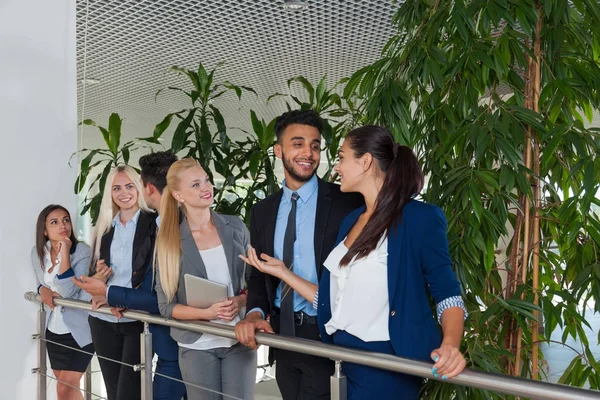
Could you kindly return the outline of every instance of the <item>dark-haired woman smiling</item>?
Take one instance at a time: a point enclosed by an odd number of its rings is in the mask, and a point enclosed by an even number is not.
[[[262,254],[260,261],[252,248],[246,260],[256,267],[283,280],[318,307],[318,321],[323,341],[351,348],[395,355],[424,361],[433,360],[432,376],[445,380],[454,377],[464,369],[466,362],[459,349],[463,333],[466,314],[459,284],[453,271],[448,246],[445,216],[439,208],[413,199],[423,188],[424,176],[415,156],[408,147],[397,145],[387,129],[377,126],[366,126],[349,132],[339,153],[340,161],[336,168],[343,192],[359,192],[364,196],[366,205],[349,214],[340,227],[337,245],[327,258],[318,288],[296,276],[279,261]],[[350,363],[343,363],[343,370],[348,379],[348,399],[388,399],[391,393],[403,399],[417,399],[422,382],[420,378],[381,370]],[[443,328],[441,336],[430,308],[429,295],[433,297],[437,307],[437,319]]]
[[[40,212],[36,226],[36,244],[31,253],[32,264],[39,284],[38,290],[44,303],[52,310],[48,316],[46,333],[47,349],[52,369],[58,381],[57,392],[59,400],[84,399],[77,388],[94,352],[89,326],[87,322],[88,312],[54,305],[52,297],[79,298],[80,290],[72,282],[70,278],[76,274],[82,274],[87,271],[90,255],[90,248],[84,243],[78,242],[73,232],[70,214],[65,208],[59,205],[49,205]]]

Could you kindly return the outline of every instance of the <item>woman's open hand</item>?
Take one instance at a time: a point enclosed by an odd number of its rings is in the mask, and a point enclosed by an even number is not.
[[[286,272],[288,269],[282,261],[280,260],[265,254],[261,254],[259,258],[254,248],[251,245],[248,250],[247,256],[239,255],[242,260],[248,264],[256,268],[260,271],[267,274],[277,277],[281,279],[282,274]]]

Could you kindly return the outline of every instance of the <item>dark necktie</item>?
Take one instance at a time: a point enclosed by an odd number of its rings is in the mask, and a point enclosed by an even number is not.
[[[281,291],[280,314],[280,334],[288,336],[295,336],[294,305],[294,290],[284,282],[282,282]],[[289,269],[293,271],[294,252],[294,243],[296,239],[296,218],[297,202],[299,195],[294,191],[291,196],[291,209],[289,215],[283,243],[283,262]]]

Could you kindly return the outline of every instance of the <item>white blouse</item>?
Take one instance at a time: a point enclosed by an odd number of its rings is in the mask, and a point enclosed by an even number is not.
[[[387,234],[383,234],[375,250],[365,257],[352,260],[349,265],[340,268],[340,262],[348,250],[344,244],[345,239],[336,247],[332,251],[324,263],[324,265],[331,273],[330,288],[330,296],[332,317],[325,325],[326,332],[331,335],[338,330],[344,330],[366,342],[379,341],[389,341],[389,311],[388,278],[387,268],[388,248]]]
[[[54,292],[59,292],[54,282],[54,277],[59,273],[61,262],[61,253],[58,256],[56,265],[52,268],[53,263],[50,254],[50,243],[47,242],[44,253],[44,285]],[[63,310],[63,306],[55,306],[48,320],[48,330],[56,334],[66,334],[70,332],[63,320],[62,314]],[[50,271],[51,267],[52,271]]]
[[[228,297],[234,297],[232,282],[223,246],[220,245],[211,249],[199,251],[201,257],[206,269],[208,280],[226,285],[228,288]],[[205,333],[195,342],[190,344],[179,343],[178,346],[198,350],[205,350],[219,348],[227,348],[235,345],[238,341],[231,339],[225,338]],[[217,320],[209,321],[216,323],[233,326],[240,321],[239,313],[232,321],[228,322]]]

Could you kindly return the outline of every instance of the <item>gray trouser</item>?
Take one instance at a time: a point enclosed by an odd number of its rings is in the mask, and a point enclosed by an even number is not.
[[[254,394],[257,366],[257,357],[256,352],[238,343],[231,347],[206,350],[196,350],[179,347],[179,363],[183,379],[187,383],[193,384],[209,390],[205,390],[186,384],[188,400],[230,400],[234,398],[254,400]]]

